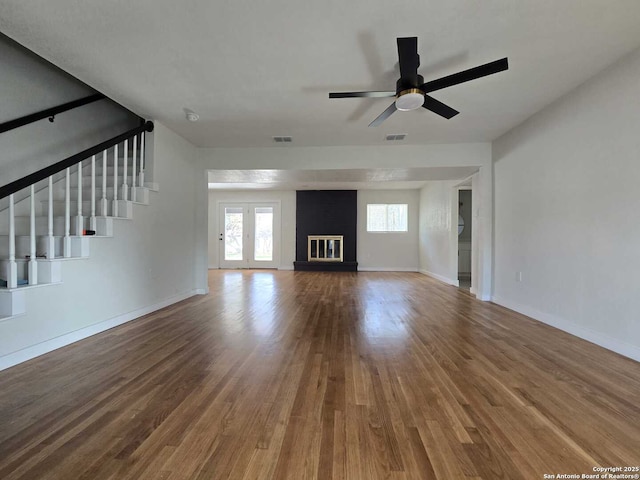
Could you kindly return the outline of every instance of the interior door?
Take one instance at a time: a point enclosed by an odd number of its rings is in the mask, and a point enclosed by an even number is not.
[[[277,253],[279,252],[280,204],[275,203],[221,203],[219,209],[220,268],[277,268],[279,260]]]

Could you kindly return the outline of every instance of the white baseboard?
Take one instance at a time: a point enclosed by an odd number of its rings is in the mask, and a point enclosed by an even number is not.
[[[561,317],[551,314],[539,311],[537,309],[510,301],[497,296],[493,296],[492,301],[497,304],[559,329],[607,349],[637,361],[640,361],[640,347],[628,343],[611,337],[598,331],[583,326]]]
[[[209,289],[208,287],[204,289],[196,289],[194,290],[194,294],[199,295],[204,295],[209,293]]]
[[[293,266],[283,265],[285,266],[280,266],[279,265],[278,270],[289,271],[293,271],[294,269],[294,267]]]
[[[197,294],[197,290],[192,290],[168,298],[155,304],[132,311],[98,323],[60,336],[0,357],[0,371],[32,359],[52,351],[76,342],[115,327],[183,300]]]
[[[438,280],[447,284],[459,287],[459,282],[456,278],[455,280],[435,273],[420,269],[419,273],[423,274]]]
[[[209,265],[208,268],[210,270],[214,269],[218,269],[219,267],[216,265]]]
[[[358,271],[371,272],[418,272],[418,268],[404,267],[364,267],[358,266]]]

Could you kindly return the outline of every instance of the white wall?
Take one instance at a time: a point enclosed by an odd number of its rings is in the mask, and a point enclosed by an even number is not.
[[[218,190],[209,190],[208,197],[208,213],[209,217],[208,226],[208,262],[209,268],[219,268],[219,252],[220,248],[219,233],[219,202],[226,202],[248,203],[257,202],[280,202],[281,216],[280,250],[279,255],[280,269],[292,270],[295,259],[296,243],[296,191],[258,191],[252,190],[240,191]]]
[[[359,190],[357,195],[358,209],[357,252],[358,270],[387,271],[418,271],[418,224],[419,190]],[[367,207],[369,203],[392,204],[408,204],[408,232],[367,232]]]
[[[285,147],[245,148],[198,148],[199,161],[205,169],[342,169],[373,168],[434,167],[479,166],[491,166],[491,145],[487,143],[471,143],[467,144],[404,145],[384,146],[302,147],[289,146]]]
[[[199,173],[194,165],[195,147],[157,122],[153,138],[154,144],[155,181],[160,183],[160,192],[151,192],[150,206],[134,205],[134,220],[117,220],[114,229],[114,238],[91,238],[90,259],[64,261],[62,267],[63,284],[37,287],[26,290],[26,314],[0,323],[0,368],[6,367],[128,320],[196,293],[202,286],[194,276],[194,259],[200,254],[197,237],[195,180]]]
[[[53,124],[46,119],[3,133],[0,137],[0,185],[4,185],[119,134],[138,125],[136,117],[110,101],[106,99],[57,115]],[[96,93],[87,86],[4,37],[0,34],[0,97],[2,101],[0,112],[0,122],[8,121]]]
[[[455,187],[458,181],[439,181],[437,182],[429,182],[420,190],[419,201],[419,271],[452,285],[458,285],[457,260],[457,191]]]
[[[495,270],[494,301],[614,350],[640,360],[640,298],[637,279],[640,268],[640,235],[638,181],[640,177],[640,81],[640,51],[636,51],[496,141],[493,146],[495,185]],[[522,282],[516,282],[516,272],[522,272]]]

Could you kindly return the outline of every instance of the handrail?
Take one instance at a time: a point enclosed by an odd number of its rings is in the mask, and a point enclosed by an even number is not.
[[[51,118],[60,113],[106,98],[103,94],[98,93],[89,96],[38,112],[0,124],[0,133],[2,133],[37,121],[46,118]]]
[[[142,125],[103,142],[40,170],[8,184],[4,186],[0,187],[0,199],[4,198],[61,171],[66,169],[127,139],[145,131],[152,132],[154,128],[153,122],[147,121]]]

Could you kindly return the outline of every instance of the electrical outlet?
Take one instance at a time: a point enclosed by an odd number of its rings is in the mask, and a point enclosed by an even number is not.
[[[522,272],[518,271],[517,273],[516,271],[516,282],[521,282],[522,280]]]

